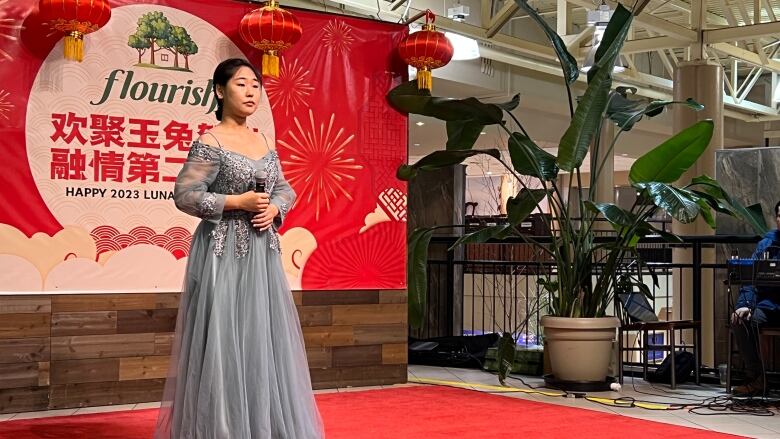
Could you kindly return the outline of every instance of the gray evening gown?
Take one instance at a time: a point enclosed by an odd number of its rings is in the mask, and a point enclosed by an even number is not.
[[[170,365],[154,439],[251,439],[282,438],[299,439],[320,438],[324,436],[322,424],[312,391],[302,333],[297,312],[282,266],[277,230],[295,199],[295,193],[283,176],[278,156],[274,150],[256,161],[234,152],[195,141],[176,182],[174,197],[178,209],[203,219],[193,234]],[[254,190],[256,176],[264,176],[271,202],[281,210],[272,229],[260,233],[250,225],[251,213],[236,210],[224,211],[225,196]]]

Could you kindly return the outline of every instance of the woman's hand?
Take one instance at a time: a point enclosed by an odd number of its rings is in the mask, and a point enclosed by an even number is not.
[[[246,211],[260,213],[266,210],[270,202],[269,194],[265,193],[259,193],[252,191],[243,193],[239,197],[239,208]]]
[[[264,231],[268,229],[272,226],[274,218],[279,214],[279,208],[273,204],[268,204],[264,211],[261,212],[253,217],[252,222],[253,227],[261,231]]]

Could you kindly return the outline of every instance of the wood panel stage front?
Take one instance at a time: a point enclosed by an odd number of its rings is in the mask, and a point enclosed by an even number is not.
[[[0,295],[0,413],[4,413],[160,401],[169,360],[179,300],[179,293],[122,294],[66,294]],[[407,294],[405,290],[366,291],[306,291],[293,293],[298,309],[306,345],[312,382],[315,389],[353,386],[386,385],[407,382]]]

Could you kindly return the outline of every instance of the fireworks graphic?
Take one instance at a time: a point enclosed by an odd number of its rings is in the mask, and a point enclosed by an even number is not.
[[[279,107],[284,110],[285,115],[291,114],[299,105],[304,104],[306,99],[313,93],[314,87],[307,81],[311,71],[305,69],[296,59],[289,65],[283,58],[279,78],[270,78],[265,86],[273,109]]]
[[[15,44],[18,41],[17,32],[23,28],[21,24],[21,19],[6,17],[9,0],[0,0],[0,41],[10,41]],[[0,62],[8,60],[8,61],[12,61],[13,57],[6,51],[0,48]],[[4,110],[0,110],[1,113]]]
[[[364,167],[355,163],[355,159],[345,157],[345,147],[354,139],[354,135],[346,135],[343,128],[335,128],[335,114],[331,114],[327,123],[316,124],[311,108],[309,114],[308,126],[304,126],[298,118],[294,118],[296,129],[290,130],[290,141],[279,140],[279,143],[290,151],[289,160],[283,161],[285,175],[298,193],[304,197],[306,205],[315,205],[315,217],[318,221],[322,211],[329,211],[333,201],[342,196],[352,202],[353,198],[346,189],[345,185],[356,180],[355,174]]]
[[[10,92],[0,89],[0,117],[1,117],[7,120],[11,120],[8,115],[15,106],[9,102],[8,97],[10,96]]]
[[[330,21],[324,29],[325,34],[323,38],[324,44],[334,52],[341,55],[349,52],[352,44],[355,42],[355,38],[352,34],[352,28],[341,20],[334,19]]]

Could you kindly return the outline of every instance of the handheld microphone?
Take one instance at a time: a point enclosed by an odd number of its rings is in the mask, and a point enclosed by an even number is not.
[[[255,192],[260,193],[264,193],[266,190],[266,179],[262,177],[256,177],[255,188]]]

